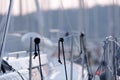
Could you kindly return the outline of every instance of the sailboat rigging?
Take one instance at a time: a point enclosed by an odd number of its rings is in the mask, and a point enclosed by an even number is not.
[[[3,34],[2,42],[0,50],[0,67],[1,69],[2,56],[2,55],[4,52],[5,45],[8,32],[9,26],[11,15],[13,3],[13,0],[10,0],[9,9],[8,8],[8,13],[6,21],[4,30],[5,30]]]

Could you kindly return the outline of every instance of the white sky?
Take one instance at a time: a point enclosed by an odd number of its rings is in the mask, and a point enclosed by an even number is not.
[[[79,8],[79,0],[38,0],[39,3],[41,8],[44,10],[50,10],[48,9],[53,10],[62,8],[62,5],[63,4],[64,9],[77,8]],[[22,13],[23,15],[29,13],[35,12],[37,10],[36,7],[35,0],[22,0]],[[87,6],[88,8],[93,7],[96,5],[101,5],[101,6],[113,4],[113,0],[84,0],[85,2],[85,7]],[[5,14],[3,13],[7,12],[8,4],[9,4],[9,0],[0,0],[0,13]],[[20,8],[19,1],[21,0],[14,0],[13,13],[15,15],[19,15],[20,13]],[[119,2],[115,2],[118,4],[120,3],[120,0],[114,0]],[[62,4],[60,3],[62,2]]]

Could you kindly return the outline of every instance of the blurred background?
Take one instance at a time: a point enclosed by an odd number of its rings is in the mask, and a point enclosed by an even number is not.
[[[4,52],[12,52],[25,50],[24,46],[22,43],[21,39],[23,35],[29,32],[35,32],[41,35],[42,36],[46,37],[54,43],[56,44],[58,41],[59,37],[64,36],[67,34],[65,33],[71,34],[75,34],[80,35],[81,32],[84,32],[86,37],[87,47],[88,50],[90,54],[91,60],[91,64],[93,63],[98,64],[101,59],[101,55],[103,52],[102,45],[103,47],[103,42],[106,37],[111,35],[119,38],[120,36],[120,9],[120,0],[14,0],[12,12],[12,15],[10,21],[8,34]],[[6,17],[8,12],[9,2],[9,0],[0,0],[0,38],[1,40],[3,36],[4,26],[6,21]],[[79,41],[79,36],[76,37],[74,41],[74,54],[78,56],[80,50]],[[69,45],[69,40],[66,40],[65,44],[68,46]],[[69,47],[67,47],[66,52],[70,53]],[[57,53],[57,49],[56,51],[53,53]],[[76,62],[79,63],[79,61]]]

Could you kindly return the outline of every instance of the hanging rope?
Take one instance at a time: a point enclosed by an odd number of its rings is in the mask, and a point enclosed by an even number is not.
[[[60,57],[60,52],[61,54],[60,49],[60,40],[59,38],[58,45],[58,61],[61,65],[62,63]]]
[[[43,76],[42,67],[40,54],[40,47],[39,49],[40,38],[36,38],[34,39],[35,45],[35,52],[34,56],[35,54],[34,59],[38,54],[39,61],[39,65],[40,69],[39,67],[40,70],[41,80],[43,80]]]
[[[34,48],[35,46],[34,58],[35,60],[36,56],[38,56],[37,49],[36,50],[37,44],[35,42]]]
[[[66,80],[68,80],[67,72],[66,63],[65,56],[64,47],[64,43],[63,45],[64,39],[62,38],[60,38],[58,42],[58,61],[61,65],[62,63],[62,62],[60,58],[60,44],[61,42],[63,56],[64,63],[64,67],[65,71]]]

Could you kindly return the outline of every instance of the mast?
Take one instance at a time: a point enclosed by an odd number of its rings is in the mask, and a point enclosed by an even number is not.
[[[20,6],[19,4],[20,10],[20,16],[21,16],[23,12],[21,11],[23,11],[22,8],[22,0],[19,0],[19,2]]]
[[[114,37],[118,37],[119,35],[119,24],[120,26],[119,20],[120,22],[119,17],[119,0],[115,0],[115,15],[114,13],[115,19],[115,24],[116,28],[115,26],[116,30],[116,36]]]
[[[82,0],[79,0],[79,4],[80,8],[79,6],[80,11],[79,15],[80,14],[79,20],[80,20],[79,28],[80,27],[81,28],[81,32],[82,32],[86,33],[85,28],[86,30],[85,25],[85,9],[84,2],[86,1]]]
[[[37,16],[36,17],[38,21],[37,20],[38,26],[38,31],[42,36],[44,33],[44,14],[43,16],[41,5],[43,4],[39,4],[41,3],[37,0],[35,0],[35,2],[37,10]],[[39,16],[40,16],[40,17],[39,18]]]
[[[10,0],[10,2],[8,12],[7,19],[5,25],[3,36],[2,42],[0,50],[0,67],[1,69],[2,56],[2,55],[4,52],[5,45],[8,32],[9,26],[11,15],[13,3],[13,0]]]
[[[79,4],[80,8],[79,6],[80,14],[79,12],[80,16],[78,20],[80,20],[80,24],[79,24],[81,29],[80,30],[80,31],[85,33],[86,34],[85,28],[86,30],[85,25],[85,11],[84,4],[84,0],[79,0]],[[81,70],[82,73],[81,80],[85,80],[84,76],[85,78],[84,71],[85,66],[84,63],[84,55],[81,57],[83,58],[82,63],[82,72]]]
[[[94,19],[93,17],[94,25],[94,38],[98,40],[99,40],[98,37],[98,32],[99,34],[98,27],[98,7],[96,6],[93,11]],[[98,5],[97,0],[95,0],[97,6],[97,3]]]
[[[51,0],[48,0],[48,4],[47,2],[48,8],[48,23],[47,28],[49,28],[45,30],[48,30],[47,35],[47,36],[51,37],[50,36],[49,30],[52,29],[53,25],[53,24],[52,20],[53,22],[52,17],[52,11],[50,3]]]
[[[116,34],[116,28],[115,30],[116,26],[115,23],[116,25],[115,18],[115,0],[112,0],[113,7],[112,8],[112,20],[113,24],[112,25],[112,34],[111,34],[114,38]]]

